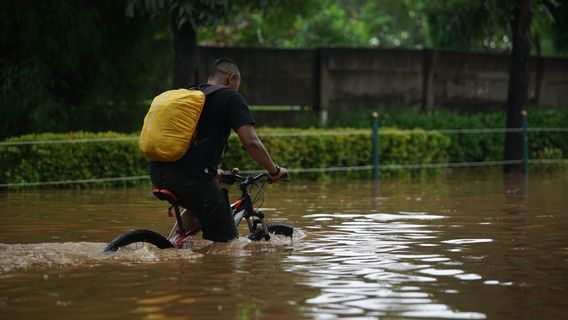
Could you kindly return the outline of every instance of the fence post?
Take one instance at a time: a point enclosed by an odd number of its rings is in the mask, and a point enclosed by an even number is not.
[[[523,159],[523,167],[522,171],[524,175],[528,175],[528,163],[529,159],[528,146],[528,127],[527,112],[528,111],[525,110],[521,111],[522,121],[522,137]]]
[[[378,133],[379,129],[379,121],[377,112],[373,112],[371,116],[372,118],[372,162],[373,166],[372,177],[373,180],[379,180],[379,137]]]
[[[326,125],[328,118],[328,112],[330,108],[330,100],[333,93],[331,89],[332,78],[330,72],[330,68],[329,61],[330,51],[329,49],[319,48],[316,52],[316,68],[315,72],[317,72],[317,100],[317,114],[320,125]]]
[[[433,107],[435,103],[434,82],[434,69],[437,51],[430,49],[422,49],[422,96],[421,107],[423,112]]]

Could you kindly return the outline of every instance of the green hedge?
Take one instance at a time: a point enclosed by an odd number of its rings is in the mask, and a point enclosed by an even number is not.
[[[137,140],[131,141],[75,143],[55,143],[20,145],[6,146],[0,145],[0,183],[5,184],[12,183],[56,181],[147,175],[146,162],[139,154]],[[109,132],[105,133],[87,133],[80,132],[67,134],[34,134],[11,138],[5,141],[16,142],[85,139],[116,138],[134,137],[134,136]],[[129,185],[137,182],[117,182],[113,185]]]
[[[48,143],[24,145],[0,145],[0,184],[46,181],[57,181],[147,175],[147,162],[139,155],[137,140],[131,141],[74,143]],[[265,145],[277,163],[290,168],[316,168],[370,165],[371,145],[370,130],[360,135],[344,135],[330,136],[320,134],[322,130],[304,130],[282,129],[278,130],[260,129],[258,131]],[[380,151],[382,164],[391,164],[442,163],[448,160],[446,150],[449,145],[449,138],[439,134],[419,134],[421,130],[416,130],[415,134],[403,133],[381,137]],[[115,133],[79,133],[66,134],[48,134],[26,135],[5,140],[15,142],[77,139],[118,138],[136,137],[136,135],[127,135]],[[242,149],[236,136],[231,136],[228,150],[222,159],[225,168],[238,167],[242,169],[259,169]],[[417,175],[435,172],[431,170],[385,170],[383,176]],[[262,136],[272,132],[289,133],[308,132],[312,135],[298,136]],[[346,176],[357,177],[370,176],[370,171],[349,172]],[[129,185],[137,183],[147,183],[147,179],[136,181],[116,182],[112,185]],[[297,175],[310,178],[323,177],[321,173]],[[397,130],[384,128],[382,132],[397,132]],[[335,129],[334,132],[349,130],[350,129]]]
[[[496,112],[461,114],[454,112],[440,110],[429,112],[399,112],[379,111],[381,126],[394,127],[401,129],[407,129],[420,128],[426,130],[459,129],[506,128],[506,112]],[[470,133],[466,134],[447,134],[451,140],[448,150],[449,162],[494,161],[503,160],[504,140],[504,133]],[[568,133],[534,132],[529,132],[529,158],[536,159],[564,158],[568,157]],[[542,109],[531,107],[528,111],[528,123],[530,128],[565,128],[568,121],[568,108]],[[356,128],[370,128],[369,112],[347,112],[336,116],[328,122],[328,127],[342,126]],[[309,121],[299,122],[300,125],[309,126],[317,124],[315,118]]]
[[[106,133],[89,133],[79,132],[67,134],[35,134],[11,138],[5,141],[15,142],[113,138],[133,138],[129,141],[74,143],[45,143],[22,145],[0,145],[0,184],[15,184],[20,183],[90,179],[117,177],[147,176],[147,161],[139,155],[136,134],[128,135],[110,132]],[[261,128],[257,131],[276,162],[289,168],[318,168],[367,166],[371,164],[371,143],[370,130],[366,129],[355,135],[324,135],[326,131],[341,132],[359,130],[354,129],[275,129]],[[438,133],[422,135],[423,129],[414,129],[410,132],[382,127],[380,138],[380,165],[389,165],[502,160],[502,154],[504,134],[454,134],[446,136]],[[557,159],[566,157],[567,144],[566,133],[531,133],[529,137],[531,159]],[[253,170],[260,169],[248,156],[241,147],[237,137],[232,135],[229,142],[230,146],[223,158],[222,164],[225,169],[236,167]],[[381,170],[381,176],[413,176],[439,173],[442,169],[413,169]],[[78,187],[87,187],[95,185],[112,185],[121,186],[147,183],[146,178],[142,180],[72,185]],[[340,177],[367,178],[371,175],[370,170],[354,171],[336,173]],[[452,126],[448,121],[444,127],[449,129],[464,127],[466,117],[455,116]],[[333,174],[317,172],[297,174],[294,178],[322,178]],[[530,167],[534,169],[556,169],[567,165],[549,164]],[[299,134],[294,136],[272,136],[276,133],[288,133]],[[488,122],[472,128],[491,127]],[[562,123],[551,123],[551,126],[562,127]],[[431,122],[444,121],[439,119]],[[491,123],[498,121],[494,118]]]
[[[385,114],[381,122],[385,125],[401,128],[411,128],[418,127],[427,130],[456,129],[472,129],[497,128],[501,129],[506,127],[506,114],[503,112],[464,114],[438,111],[424,114],[420,113]],[[468,133],[466,134],[450,134],[451,143],[448,151],[450,162],[494,161],[503,160],[505,133]],[[568,133],[536,132],[529,132],[529,159],[563,158],[568,155]],[[564,128],[568,122],[568,109],[556,109],[544,110],[533,108],[528,111],[528,120],[529,128]]]
[[[350,135],[333,135],[317,134],[331,131],[315,129],[306,130],[292,129],[259,129],[258,132],[263,142],[276,162],[290,168],[322,168],[337,167],[366,166],[371,164],[371,138],[369,129],[364,134]],[[396,133],[396,134],[380,136],[380,158],[381,164],[398,164],[443,163],[448,161],[446,150],[449,144],[449,138],[439,134],[421,134],[422,130],[417,129],[410,133],[403,133],[396,129],[390,128],[382,128],[381,133]],[[236,166],[240,168],[259,168],[247,155],[245,151],[239,147],[238,137],[232,136],[230,140],[230,147],[223,159],[223,166],[228,167]],[[382,176],[420,175],[430,173],[434,170],[383,170]],[[370,177],[370,170],[349,172],[346,176],[357,177]],[[264,133],[293,133],[298,134],[307,133],[310,135],[288,136],[268,136]],[[351,132],[354,129],[333,129],[334,133]],[[319,172],[315,174],[303,174],[303,176],[314,177],[325,176]]]

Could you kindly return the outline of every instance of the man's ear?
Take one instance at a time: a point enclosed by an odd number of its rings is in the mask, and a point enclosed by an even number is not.
[[[237,74],[231,73],[228,78],[228,83],[230,84],[235,81],[236,81],[236,75]]]

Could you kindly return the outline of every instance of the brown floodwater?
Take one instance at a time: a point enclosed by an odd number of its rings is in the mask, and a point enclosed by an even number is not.
[[[165,204],[154,198],[147,187],[120,189],[0,191],[0,319],[15,319],[348,319],[568,319],[568,173],[532,174],[528,180],[506,177],[494,172],[462,170],[436,179],[391,179],[380,182],[332,180],[321,182],[294,181],[265,188],[264,210],[271,221],[292,224],[299,229],[292,241],[275,237],[268,244],[250,243],[244,238],[228,252],[221,254],[206,254],[207,240],[192,240],[193,250],[160,250],[144,246],[135,246],[110,255],[101,253],[105,244],[121,232],[141,228],[167,233],[172,222],[164,212]]]

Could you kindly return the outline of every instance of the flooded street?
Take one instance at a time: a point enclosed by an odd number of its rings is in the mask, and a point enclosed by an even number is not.
[[[277,237],[269,243],[250,243],[244,238],[228,254],[204,254],[208,242],[198,239],[193,240],[194,250],[162,250],[146,247],[123,250],[115,254],[102,254],[106,243],[122,232],[132,229],[151,229],[166,235],[173,222],[164,212],[167,205],[153,197],[149,187],[120,189],[0,191],[0,319],[266,319],[568,319],[568,173],[532,174],[526,184],[523,179],[505,178],[495,172],[463,170],[442,178],[417,180],[393,179],[380,182],[335,180],[316,182],[296,180],[286,184],[265,187],[264,209],[270,222],[289,223],[300,229],[292,242]],[[231,199],[238,195],[236,188],[231,188]]]

